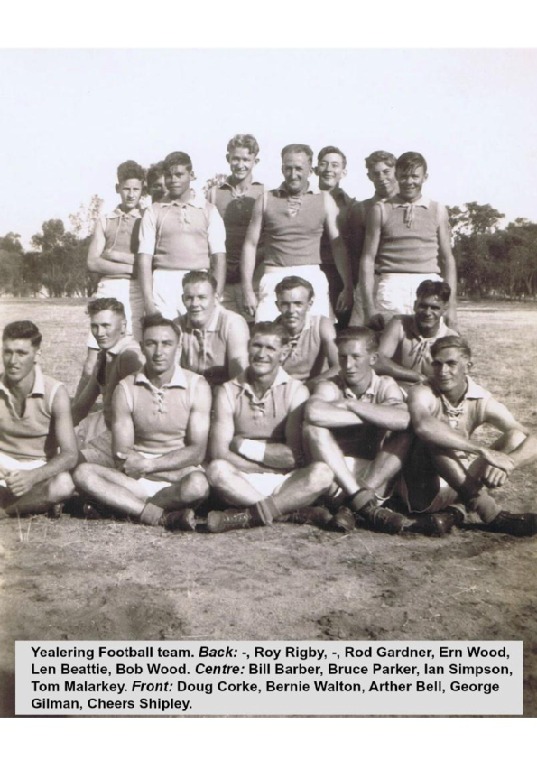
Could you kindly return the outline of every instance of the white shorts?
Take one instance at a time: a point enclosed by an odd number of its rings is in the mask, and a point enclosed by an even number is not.
[[[421,283],[426,280],[441,281],[442,279],[438,274],[388,273],[375,276],[374,293],[375,313],[380,313],[388,317],[392,317],[397,314],[410,315],[414,313],[414,303],[416,299],[416,290]],[[360,284],[358,284],[355,291],[353,310],[349,324],[352,326],[365,325],[365,312]]]
[[[178,480],[173,483],[165,480],[154,480],[147,478],[140,478],[135,480],[142,488],[144,493],[144,497],[146,500],[151,498],[164,489],[173,485],[177,485]],[[198,471],[204,472],[203,468],[199,465],[195,466],[188,466],[178,471],[181,475],[181,479],[193,472]],[[138,453],[143,457],[147,459],[155,459],[164,455],[160,454],[157,454],[139,451]]]
[[[333,319],[333,313],[331,309],[329,298],[329,287],[327,278],[318,265],[302,265],[289,267],[272,267],[266,268],[259,285],[259,298],[254,321],[273,321],[279,317],[280,313],[276,304],[275,287],[283,278],[290,276],[298,276],[310,282],[315,292],[314,299],[310,314],[326,316]]]
[[[281,489],[285,481],[289,478],[292,473],[291,472],[286,474],[274,473],[241,473],[242,477],[265,498],[269,496],[276,495]]]
[[[0,451],[0,466],[2,469],[10,471],[15,470],[22,470],[27,471],[39,468],[46,464],[46,460],[42,459],[18,460]],[[0,487],[7,487],[3,477],[0,481]]]
[[[138,281],[130,278],[108,278],[104,277],[99,282],[95,293],[91,300],[95,300],[99,298],[115,298],[122,303],[125,309],[126,323],[126,334],[131,335],[139,342],[142,337],[141,320],[144,314],[144,306],[142,294]],[[90,331],[87,343],[88,348],[98,350],[99,346]]]

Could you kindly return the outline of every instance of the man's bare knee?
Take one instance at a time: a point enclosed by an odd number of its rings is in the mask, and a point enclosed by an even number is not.
[[[334,479],[334,474],[331,468],[323,462],[315,462],[307,468],[310,470],[309,479],[309,483],[311,488],[316,491],[321,491],[328,490]]]
[[[225,484],[226,482],[233,473],[233,468],[226,460],[220,459],[214,459],[208,466],[206,470],[206,477],[210,486],[213,487],[218,487]]]
[[[88,485],[91,481],[93,477],[93,465],[87,463],[83,463],[78,465],[75,469],[72,474],[72,479],[76,487],[85,490]]]
[[[54,505],[71,497],[76,489],[72,477],[68,472],[64,472],[50,479],[47,484],[47,498],[53,506]]]
[[[185,503],[189,503],[200,502],[207,498],[209,491],[209,486],[207,478],[205,474],[201,472],[193,472],[186,476],[181,483],[180,487],[181,491],[181,500]]]

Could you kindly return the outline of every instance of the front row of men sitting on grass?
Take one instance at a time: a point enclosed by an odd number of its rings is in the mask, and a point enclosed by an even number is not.
[[[209,275],[199,273],[185,278],[183,298],[188,314],[174,322],[157,314],[144,318],[141,346],[126,336],[123,306],[113,298],[98,299],[89,305],[90,325],[100,351],[93,372],[70,405],[65,386],[40,371],[41,332],[30,320],[7,324],[3,334],[4,373],[0,378],[0,504],[9,516],[44,513],[79,492],[86,516],[114,515],[174,530],[194,530],[199,525],[214,533],[284,521],[310,523],[345,533],[358,527],[394,534],[411,532],[442,536],[474,513],[488,530],[529,537],[537,532],[537,514],[504,512],[491,495],[518,469],[537,460],[537,440],[515,420],[510,411],[470,378],[471,354],[466,341],[444,325],[442,318],[450,295],[445,283],[425,282],[418,293],[413,317],[394,318],[380,338],[368,327],[349,327],[334,337],[330,323],[309,316],[312,288],[298,277],[282,283],[277,296],[281,317],[274,322],[258,322],[248,332],[229,328]],[[502,434],[489,448],[470,436],[485,422]],[[103,398],[103,411],[89,413],[100,392]]]

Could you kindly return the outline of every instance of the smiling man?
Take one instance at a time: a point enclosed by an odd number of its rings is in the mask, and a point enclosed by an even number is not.
[[[234,377],[246,368],[248,361],[248,349],[249,333],[248,326],[244,318],[238,314],[222,307],[218,302],[216,296],[216,283],[213,277],[206,272],[188,272],[183,279],[183,301],[187,313],[180,318],[179,322],[182,330],[181,353],[181,366],[205,377],[211,386],[220,384]]]
[[[510,411],[470,377],[471,357],[470,347],[459,335],[439,338],[432,346],[432,376],[428,385],[417,385],[410,389],[408,401],[412,424],[418,440],[405,467],[405,479],[408,490],[408,503],[414,513],[436,513],[455,503],[462,503],[468,511],[476,513],[490,531],[507,533],[517,536],[529,536],[537,533],[537,513],[518,514],[501,510],[488,490],[498,488],[505,484],[513,471],[537,461],[537,439],[515,420]],[[489,424],[502,434],[489,446],[471,439],[472,433],[483,424]]]
[[[3,331],[2,355],[4,372],[0,377],[0,506],[11,516],[45,512],[70,497],[75,490],[68,471],[75,466],[77,459],[77,448],[67,391],[63,384],[44,374],[39,365],[42,336],[36,325],[28,319],[9,323]]]
[[[374,370],[378,349],[378,337],[371,329],[363,327],[350,327],[340,333],[336,340],[339,356],[340,371],[338,376],[320,383],[306,406],[305,433],[311,455],[316,460],[326,463],[332,470],[340,491],[335,500],[335,505],[341,505],[330,527],[346,531],[355,528],[355,518],[366,527],[380,532],[399,533],[412,524],[406,517],[382,506],[395,478],[400,471],[410,443],[410,436],[407,430],[410,418],[401,390],[392,378],[377,375]]]
[[[284,277],[294,275],[308,280],[315,289],[316,297],[312,312],[326,316],[331,316],[327,279],[320,267],[320,245],[323,228],[327,230],[334,260],[343,283],[343,289],[338,297],[337,308],[343,312],[352,306],[352,278],[349,259],[341,231],[338,225],[338,208],[333,198],[327,192],[313,193],[309,188],[309,178],[312,172],[312,149],[306,144],[289,144],[282,149],[282,172],[284,180],[281,186],[264,194],[256,201],[242,252],[241,272],[245,308],[255,316],[256,321],[275,320],[278,315],[275,299],[275,287]],[[256,252],[263,232],[263,274],[259,287],[259,303],[257,301],[252,282],[256,260]]]
[[[89,303],[90,330],[98,348],[98,358],[91,376],[83,389],[72,403],[73,424],[78,425],[77,431],[81,460],[113,466],[113,461],[111,443],[112,399],[114,391],[119,381],[142,367],[144,360],[139,345],[131,335],[126,335],[126,325],[124,305],[114,298],[101,298]],[[101,393],[103,400],[103,409],[95,412],[90,412]]]
[[[456,329],[456,305],[457,283],[456,264],[451,250],[449,221],[446,207],[422,196],[422,187],[427,177],[427,164],[422,154],[409,152],[400,156],[396,164],[396,176],[399,186],[399,194],[390,199],[374,204],[368,213],[365,242],[360,268],[360,285],[364,311],[364,321],[375,327],[381,326],[396,314],[412,314],[417,286],[424,280],[445,280],[451,287],[451,299],[446,317],[450,327]]]
[[[121,380],[114,393],[112,404],[112,445],[115,467],[107,467],[97,464],[80,464],[73,475],[77,487],[88,495],[94,503],[107,507],[117,514],[135,519],[144,524],[195,530],[195,510],[208,495],[207,480],[201,465],[205,457],[208,437],[211,394],[205,378],[176,366],[176,357],[180,340],[179,327],[157,314],[144,319],[142,348],[145,359],[144,369]]]
[[[282,329],[274,323],[262,322],[254,325],[249,346],[249,364],[246,371],[217,390],[211,437],[211,462],[207,471],[209,482],[224,502],[234,507],[230,510],[209,512],[208,528],[211,533],[267,525],[282,516],[311,505],[330,488],[333,478],[330,468],[319,462],[303,467],[302,427],[303,407],[309,395],[307,388],[284,371],[281,365],[284,355]],[[330,517],[326,510],[321,508],[321,516]]]
[[[177,151],[170,154],[164,159],[163,166],[167,195],[161,202],[155,203],[144,212],[141,226],[138,262],[140,284],[143,296],[145,315],[160,313],[168,319],[174,319],[185,312],[182,296],[182,281],[187,272],[193,270],[211,270],[216,280],[219,296],[223,292],[226,271],[225,230],[223,222],[215,206],[204,199],[196,197],[191,187],[194,176],[191,159],[187,153]]]

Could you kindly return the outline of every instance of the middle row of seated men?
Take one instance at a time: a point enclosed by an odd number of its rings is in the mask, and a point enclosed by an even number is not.
[[[414,316],[393,319],[381,339],[368,327],[347,328],[336,337],[330,319],[308,315],[313,296],[311,284],[296,277],[285,278],[278,287],[279,320],[254,324],[250,332],[240,316],[220,307],[211,275],[195,271],[184,277],[185,316],[173,321],[156,314],[144,318],[141,347],[125,334],[124,306],[113,299],[98,299],[89,304],[91,330],[99,346],[99,358],[92,375],[73,402],[73,417],[79,433],[81,462],[73,472],[74,483],[97,510],[107,507],[142,523],[192,531],[196,526],[196,509],[210,498],[234,509],[210,510],[207,524],[210,532],[267,524],[283,519],[312,522],[337,530],[352,530],[356,524],[390,534],[413,530],[441,536],[460,520],[460,511],[447,508],[456,500],[478,515],[493,530],[532,536],[537,527],[535,514],[513,515],[500,509],[485,487],[501,486],[514,467],[537,457],[537,444],[506,410],[468,377],[471,356],[466,342],[442,322],[449,298],[447,283],[426,281],[418,292]],[[472,431],[486,421],[504,433],[495,450],[469,440]],[[397,482],[406,514],[383,505]],[[101,391],[103,395],[103,413],[87,414]]]

